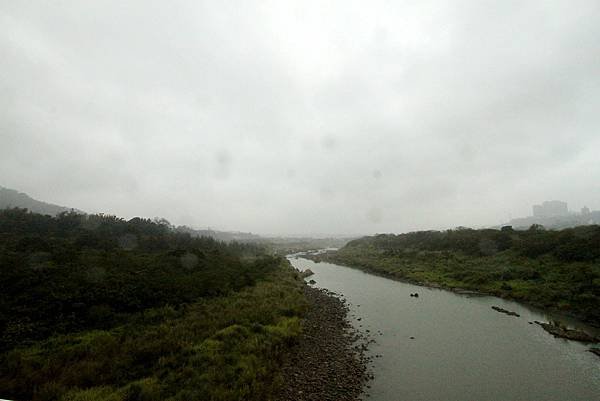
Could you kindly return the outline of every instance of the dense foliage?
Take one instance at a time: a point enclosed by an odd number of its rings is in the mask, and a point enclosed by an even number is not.
[[[593,225],[554,231],[544,229],[540,226],[532,226],[529,230],[519,231],[506,227],[500,230],[488,229],[477,230],[463,228],[445,231],[425,231],[397,235],[383,234],[352,241],[329,258],[337,262],[420,283],[437,284],[448,287],[478,290],[531,303],[539,306],[560,309],[578,316],[594,324],[600,324],[600,226]]]
[[[265,255],[260,248],[250,245],[221,243],[209,238],[193,238],[189,234],[175,232],[167,222],[135,218],[128,221],[111,216],[64,213],[55,218],[12,209],[0,211],[0,280],[3,290],[0,296],[0,397],[13,399],[58,400],[215,400],[270,399],[278,385],[277,366],[287,346],[300,330],[299,317],[304,307],[299,280],[282,259]]]

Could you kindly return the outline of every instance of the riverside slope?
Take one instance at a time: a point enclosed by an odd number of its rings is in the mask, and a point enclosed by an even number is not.
[[[571,264],[559,261],[546,255],[541,260],[518,257],[509,251],[492,256],[478,257],[456,253],[420,252],[388,254],[383,250],[370,247],[348,245],[338,250],[325,252],[306,256],[315,261],[325,261],[359,269],[393,279],[434,288],[441,288],[458,293],[473,295],[492,295],[516,301],[554,312],[558,315],[568,315],[593,326],[600,327],[600,289],[598,285],[600,274],[600,265],[589,262],[577,264]]]

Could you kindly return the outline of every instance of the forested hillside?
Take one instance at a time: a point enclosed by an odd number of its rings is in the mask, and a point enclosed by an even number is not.
[[[463,228],[445,231],[424,231],[397,235],[383,234],[352,241],[337,252],[321,257],[340,263],[419,283],[439,285],[449,288],[471,289],[524,301],[543,307],[558,309],[578,316],[591,323],[600,325],[600,226],[593,225],[554,231],[536,225],[525,231],[517,231],[507,227],[500,230],[476,230]]]
[[[225,244],[210,238],[195,238],[185,233],[173,232],[169,225],[138,218],[127,221],[111,216],[64,213],[54,217],[31,213],[21,209],[0,210],[0,397],[19,400],[234,400],[241,399],[256,400],[271,399],[281,383],[277,372],[281,357],[300,330],[300,317],[305,307],[299,279],[283,259],[265,255],[260,247],[235,243]]]

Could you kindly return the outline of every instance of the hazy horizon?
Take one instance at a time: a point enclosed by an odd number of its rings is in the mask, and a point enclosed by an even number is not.
[[[126,217],[164,217],[174,224],[270,235],[353,235],[500,224],[514,217],[530,216],[532,204],[556,199],[568,202],[570,210],[600,209],[600,113],[600,2],[592,1],[526,3],[514,1],[460,1],[347,2],[150,2],[38,2],[0,2],[0,89],[0,185],[23,192],[39,200],[95,213],[100,212]]]

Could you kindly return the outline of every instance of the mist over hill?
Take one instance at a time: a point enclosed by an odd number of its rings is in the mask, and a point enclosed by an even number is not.
[[[34,199],[25,193],[20,192],[16,190],[0,186],[0,209],[19,208],[26,209],[31,212],[46,215],[56,216],[64,212],[74,211],[80,213],[85,213],[80,210],[73,208],[53,204]],[[209,229],[196,229],[186,226],[179,226],[173,230],[182,233],[187,233],[194,237],[209,237],[221,241],[228,242],[232,241],[245,242],[257,241],[263,238],[255,234],[235,231],[221,231]]]
[[[243,242],[255,242],[264,238],[256,234],[246,232],[232,231],[221,231],[210,229],[196,229],[186,226],[178,226],[175,230],[178,232],[190,234],[193,237],[210,237],[220,241],[228,242],[232,241]]]
[[[79,210],[67,207],[44,202],[32,198],[26,194],[13,189],[11,189],[0,186],[0,209],[15,208],[25,208],[32,212],[47,215],[55,216],[63,212],[75,211],[80,212]]]

